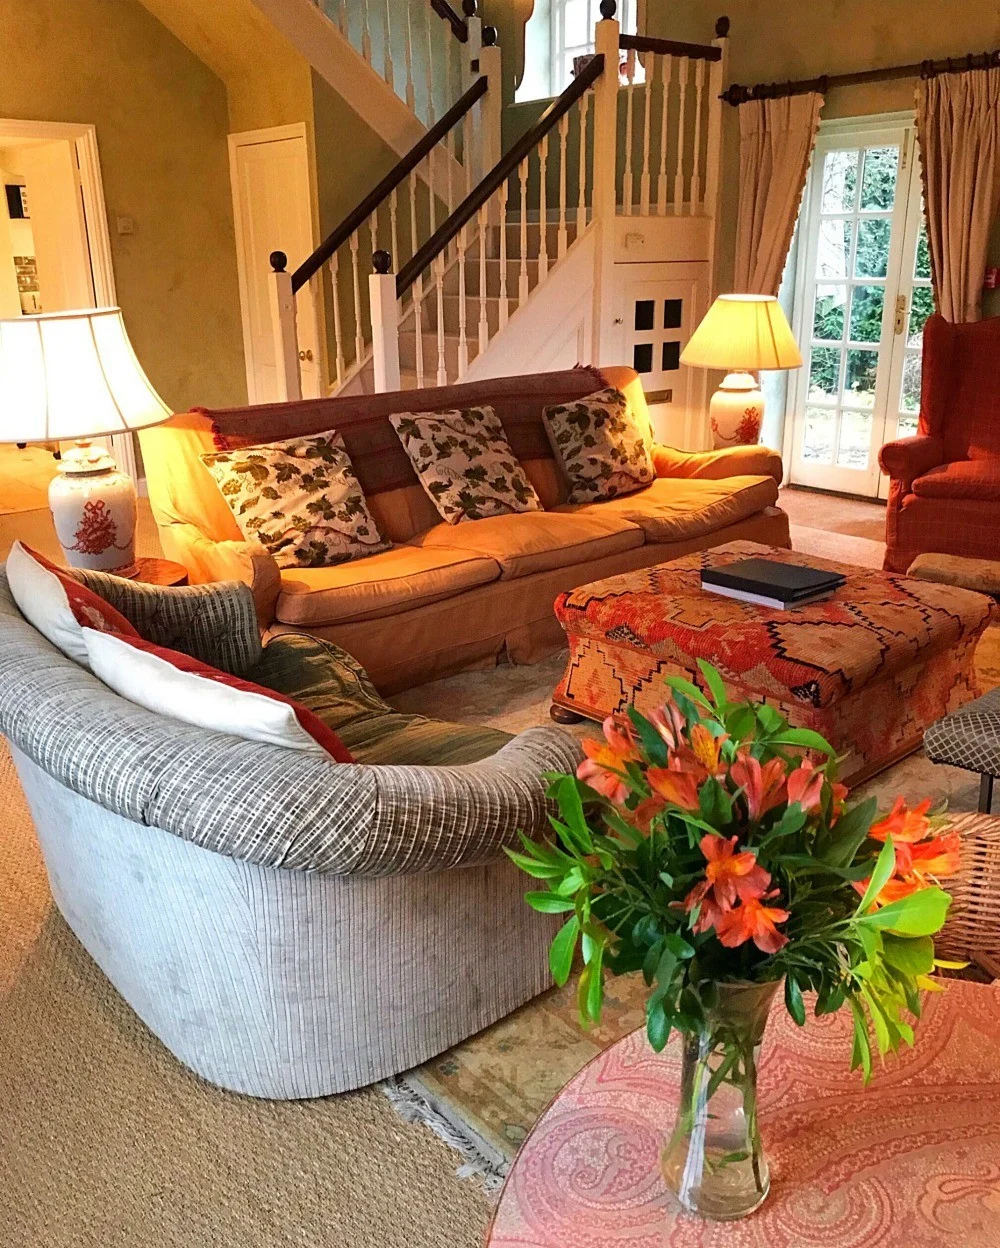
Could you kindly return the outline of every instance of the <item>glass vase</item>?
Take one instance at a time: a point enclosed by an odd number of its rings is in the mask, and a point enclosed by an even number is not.
[[[711,1220],[733,1220],[747,1215],[761,1205],[769,1191],[769,1172],[760,1137],[757,1109],[758,1054],[768,1014],[778,983],[720,982],[718,1005],[707,1013],[704,1028],[684,1036],[680,1099],[676,1124],[660,1161],[666,1183],[685,1209]]]

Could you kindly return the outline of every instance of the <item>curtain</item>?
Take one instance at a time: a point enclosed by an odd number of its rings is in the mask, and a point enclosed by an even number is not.
[[[1000,70],[995,68],[942,75],[919,82],[916,98],[917,127],[920,144],[931,268],[936,310],[952,322],[977,321],[981,315],[981,295],[990,229],[1000,205]]]
[[[741,143],[740,148],[739,205],[736,242],[735,291],[776,296],[789,249],[825,97],[816,92],[776,99],[753,100],[739,107]]]

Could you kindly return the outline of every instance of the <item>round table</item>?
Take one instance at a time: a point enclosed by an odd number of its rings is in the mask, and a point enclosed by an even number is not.
[[[137,557],[136,562],[137,571],[129,579],[156,586],[182,586],[187,584],[187,570],[184,565],[168,559],[155,557]]]
[[[676,1036],[662,1055],[654,1055],[641,1031],[626,1037],[592,1060],[557,1096],[521,1147],[505,1184],[486,1240],[490,1248],[819,1248],[996,1248],[1000,1243],[1000,988],[952,980],[944,994],[928,996],[913,1049],[889,1058],[866,1089],[858,1072],[850,1073],[850,1013],[812,1019],[800,1030],[776,1002],[764,1044],[759,1092],[762,1133],[771,1168],[771,1195],[759,1211],[738,1223],[707,1223],[681,1210],[668,1192],[658,1171],[659,1152],[674,1122],[681,1057]]]

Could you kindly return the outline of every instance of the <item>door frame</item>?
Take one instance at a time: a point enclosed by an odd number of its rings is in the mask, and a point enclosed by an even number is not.
[[[914,109],[882,113],[821,120],[812,152],[796,224],[794,243],[794,281],[791,325],[797,342],[802,343],[812,339],[812,303],[806,297],[809,280],[810,249],[806,244],[804,232],[816,191],[813,181],[817,151],[821,140],[856,139],[863,144],[869,136],[892,128],[909,127],[912,133],[911,146],[907,154],[908,164],[899,177],[905,183],[908,191],[913,165],[918,159]],[[785,484],[791,484],[796,436],[796,415],[800,400],[808,385],[808,350],[803,350],[807,362],[800,376],[790,380],[786,397],[782,441],[782,455],[786,465]],[[890,265],[894,254],[898,263],[903,249],[908,220],[905,216],[899,238],[893,239]],[[876,474],[876,490],[858,496],[876,501],[880,496],[880,474]],[[832,487],[806,485],[800,488],[828,489],[832,492],[841,493]],[[890,355],[893,341],[889,338]]]
[[[306,157],[306,185],[312,246],[317,244],[317,223],[309,131],[305,122],[296,122],[283,125],[231,133],[227,136],[241,317],[248,396],[254,395],[257,384],[250,313],[247,246],[243,231],[241,210],[242,196],[236,173],[236,156],[238,148],[291,139],[302,139]],[[328,376],[326,368],[325,336],[321,314],[321,301],[315,297],[314,282],[310,281],[296,296],[301,317],[303,297],[310,301],[310,314],[314,326],[317,378],[319,393],[323,393],[323,379]]]
[[[73,144],[78,166],[95,301],[97,308],[118,306],[109,227],[95,124],[69,123],[7,118],[0,118],[0,136],[48,141],[67,140]],[[133,434],[117,434],[110,437],[112,451],[120,466],[135,479],[138,469]]]

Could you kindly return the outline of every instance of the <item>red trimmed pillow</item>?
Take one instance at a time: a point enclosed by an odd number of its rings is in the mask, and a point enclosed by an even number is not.
[[[39,553],[16,541],[12,547],[6,563],[6,573],[12,597],[24,617],[44,636],[64,654],[84,666],[89,666],[86,646],[82,634],[82,627],[134,637],[140,636],[127,619],[109,603]]]
[[[281,694],[216,669],[189,656],[143,640],[137,634],[121,635],[84,627],[82,633],[92,673],[122,697],[157,714],[203,728],[334,759],[342,763],[354,762],[353,756],[333,730],[308,708]]]

